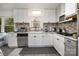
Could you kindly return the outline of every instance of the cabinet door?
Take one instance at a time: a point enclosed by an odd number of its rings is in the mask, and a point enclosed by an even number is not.
[[[28,37],[28,46],[30,47],[34,47],[36,43],[36,38],[35,40],[34,36],[30,35]]]
[[[16,33],[14,34],[8,34],[7,36],[8,42],[8,46],[11,47],[17,47],[17,37]]]
[[[65,52],[64,54],[65,50],[65,47],[63,42],[58,42],[60,43],[59,46],[59,53],[64,56]]]
[[[38,43],[40,47],[47,47],[49,42],[48,43],[48,39],[46,35],[47,34],[43,34],[43,33],[39,35],[38,39]]]
[[[28,43],[29,47],[40,47],[41,45],[41,36],[38,34],[30,34],[28,39]]]
[[[58,43],[59,43],[57,39],[57,35],[55,33],[53,39],[54,37],[54,47],[58,52],[59,48],[58,49],[59,45]]]
[[[42,43],[44,46],[45,47],[49,47],[51,43],[50,40],[50,36],[47,34],[49,33],[43,35],[45,36],[42,38],[43,43],[42,41]]]
[[[49,41],[50,39],[48,34],[45,34],[44,44],[47,46],[49,46],[50,41],[49,43]]]
[[[60,44],[58,36],[57,35],[56,42],[56,49],[60,54]]]
[[[76,13],[76,7],[77,9],[76,3],[66,3],[65,6],[65,10],[66,16],[70,15],[74,13]]]
[[[59,52],[60,55],[64,55],[64,38],[58,35],[54,34],[54,45],[55,49]]]
[[[64,42],[64,37],[60,36],[59,37],[59,51],[61,55],[64,55],[65,48],[64,50],[65,47]]]
[[[54,35],[53,34],[49,34],[49,39],[50,37],[49,41],[51,42],[49,42],[51,47],[53,47],[54,43]]]
[[[41,40],[42,42],[42,40],[41,36],[37,36],[35,40],[36,40],[36,46],[38,47],[42,47]]]
[[[27,18],[28,14],[27,9],[14,9],[13,12],[14,22],[29,22],[29,20],[27,20]]]

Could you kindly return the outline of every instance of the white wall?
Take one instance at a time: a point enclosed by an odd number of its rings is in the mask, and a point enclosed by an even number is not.
[[[13,15],[12,10],[0,10],[0,17],[12,17]]]
[[[76,3],[66,3],[65,6],[65,12],[66,16],[68,16],[74,13],[76,13],[77,5]]]
[[[61,3],[63,4],[60,4],[60,12],[61,14],[65,13],[65,3]]]
[[[13,15],[13,14],[12,10],[0,10],[0,16],[2,20],[1,31],[2,32],[4,32],[4,23],[5,25],[4,21],[6,20],[6,18],[14,16]]]
[[[42,28],[43,22],[56,22],[56,18],[55,15],[56,17],[55,11],[57,10],[53,9],[14,9],[13,13],[14,21],[15,22],[29,22],[30,23],[34,20],[35,16],[34,18],[31,14],[32,10],[40,10],[42,14],[38,17],[39,22],[40,20],[41,25],[40,25]]]

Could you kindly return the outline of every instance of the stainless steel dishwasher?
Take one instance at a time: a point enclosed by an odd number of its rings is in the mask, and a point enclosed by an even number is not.
[[[17,33],[17,39],[18,47],[28,47],[28,33]]]

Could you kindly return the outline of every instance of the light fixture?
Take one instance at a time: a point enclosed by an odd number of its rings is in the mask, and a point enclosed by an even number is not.
[[[37,10],[33,10],[35,11],[32,11],[32,15],[35,16],[40,16],[41,15],[41,11]]]

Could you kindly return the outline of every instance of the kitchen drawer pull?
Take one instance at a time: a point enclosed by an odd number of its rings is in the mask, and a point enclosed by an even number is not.
[[[35,35],[34,37],[36,37]]]
[[[70,42],[72,41],[68,40],[66,41]]]
[[[64,44],[66,44],[65,42]]]
[[[58,38],[57,40],[59,40]]]

